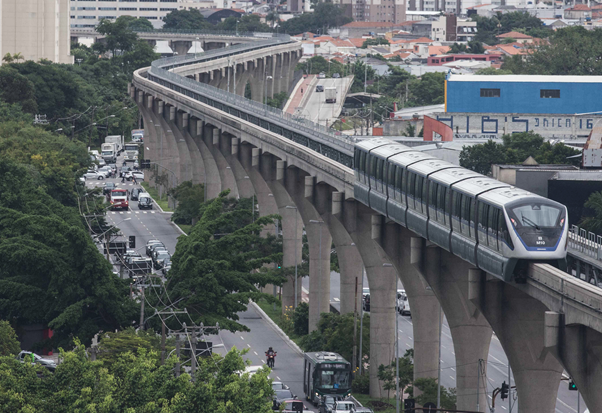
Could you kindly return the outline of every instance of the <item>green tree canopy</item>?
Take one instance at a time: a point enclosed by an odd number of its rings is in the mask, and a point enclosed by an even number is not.
[[[281,23],[281,27],[283,32],[294,35],[305,32],[320,33],[325,34],[327,29],[341,26],[352,21],[352,19],[345,16],[343,8],[339,5],[332,2],[319,2],[314,7],[314,13],[305,13]]]
[[[140,17],[141,18],[137,18],[133,16],[120,16],[119,18],[126,21],[128,29],[135,31],[147,31],[155,29],[152,24],[148,19]]]
[[[387,45],[391,43],[385,38],[379,37],[375,37],[377,38],[370,38],[365,40],[362,45],[361,48],[365,49],[372,45],[376,46],[377,45]]]
[[[531,36],[541,38],[545,38],[554,32],[545,27],[540,19],[527,12],[517,12],[504,13],[498,12],[495,16],[489,17],[474,15],[470,17],[477,22],[477,34],[474,40],[491,45],[496,44],[500,41],[495,36],[512,31],[522,32]]]
[[[215,26],[218,30],[235,31],[237,27],[237,20],[238,22],[238,29],[239,33],[250,32],[269,32],[273,30],[266,24],[261,22],[260,15],[250,14],[249,15],[245,15],[239,18],[232,16],[227,18]]]
[[[132,50],[137,39],[137,35],[130,29],[131,17],[129,16],[121,16],[113,22],[108,19],[102,19],[96,27],[96,31],[101,34],[105,35],[104,41],[106,45],[106,49],[110,51],[115,55]]]
[[[569,158],[580,153],[580,151],[567,146],[562,143],[552,144],[541,136],[532,132],[525,132],[503,135],[501,144],[490,140],[486,143],[470,146],[465,146],[460,154],[460,165],[484,175],[491,175],[491,164],[521,164],[531,155],[539,164],[578,164],[581,159]]]
[[[439,72],[434,72],[430,73],[426,73],[422,75],[420,81],[415,81],[411,83],[410,88],[412,95],[412,99],[415,104],[419,106],[439,104],[444,103],[444,95],[445,73]]]
[[[167,14],[163,19],[164,22],[163,29],[189,30],[201,30],[211,28],[212,26],[203,16],[198,9],[191,9],[189,10],[174,10]]]
[[[200,207],[204,201],[204,184],[194,184],[190,181],[186,181],[170,191],[170,195],[174,197],[177,202],[177,207],[172,216],[172,221],[178,224],[194,224],[200,215]]]
[[[35,95],[35,85],[27,77],[22,75],[14,68],[5,65],[0,67],[0,99],[9,104],[19,104],[24,112],[33,114],[37,112],[38,107]]]
[[[600,234],[602,233],[602,192],[593,192],[589,197],[586,202],[584,206],[589,209],[593,215],[584,217],[579,224],[582,228],[595,233]]]
[[[226,412],[272,413],[272,390],[269,377],[269,370],[266,366],[251,376],[239,373],[247,366],[242,356],[245,352],[234,348],[224,356],[199,357],[196,380],[192,381],[189,374],[183,373],[177,378],[174,374],[176,357],[172,356],[162,366],[155,352],[141,348],[134,352],[126,352],[120,355],[115,362],[109,365],[100,360],[92,362],[81,344],[72,352],[62,352],[63,362],[58,365],[54,374],[49,373],[42,367],[20,362],[11,357],[0,357],[0,405],[3,411],[37,413],[86,412],[171,413]]]
[[[441,401],[441,407],[444,409],[456,410],[456,388],[450,388],[448,389],[443,386],[438,386],[436,378],[419,378],[414,382],[413,386],[421,391],[421,394],[415,398],[418,404],[422,405],[428,402],[436,403],[437,397],[438,387],[440,387]],[[413,388],[408,390],[408,391],[413,393]]]
[[[0,320],[0,356],[14,356],[20,352],[20,344],[18,340],[15,332],[8,321],[4,320]]]
[[[598,58],[602,53],[602,29],[588,30],[581,26],[571,26],[553,32],[549,38],[549,44],[539,45],[537,49],[532,50],[528,59],[516,58],[506,59],[502,68],[511,71],[516,74],[559,75],[602,75],[602,61]]]
[[[276,245],[274,237],[261,237],[262,227],[273,224],[277,216],[266,216],[257,218],[252,222],[250,202],[241,202],[227,198],[228,191],[224,191],[216,198],[204,205],[199,222],[194,226],[189,236],[180,238],[172,261],[172,268],[168,276],[167,291],[172,302],[179,301],[179,306],[187,308],[195,322],[213,326],[218,322],[221,327],[233,331],[248,331],[247,327],[237,322],[238,313],[245,310],[249,299],[256,301],[262,298],[272,301],[273,297],[269,294],[260,293],[259,287],[269,284],[282,284],[283,278],[268,271],[257,271],[266,264],[281,261],[280,245]]]

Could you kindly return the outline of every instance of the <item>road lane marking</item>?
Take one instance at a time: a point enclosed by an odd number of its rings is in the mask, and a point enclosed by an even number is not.
[[[249,344],[246,345],[250,348],[251,348],[251,345]]]
[[[255,350],[254,353],[257,357],[258,355],[258,354]]]
[[[276,378],[280,381],[281,380],[279,376],[276,376]]]
[[[155,211],[151,211],[151,214],[155,214]]]
[[[242,336],[239,337],[243,340],[244,340],[244,337]]]
[[[335,302],[339,302],[341,300],[339,298],[335,297],[333,298]]]
[[[143,214],[147,214],[148,212],[147,211],[143,211]]]
[[[141,212],[139,211],[135,211],[135,214],[139,214]]]
[[[264,365],[265,363],[265,361],[263,359],[261,360]]]
[[[453,371],[457,371],[452,367],[451,370]]]
[[[449,377],[453,380],[455,381],[456,379],[454,377],[450,375]]]

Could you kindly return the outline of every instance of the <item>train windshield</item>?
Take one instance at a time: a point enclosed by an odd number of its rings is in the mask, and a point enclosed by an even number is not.
[[[318,370],[319,378],[319,382],[317,387],[324,389],[346,389],[350,388],[350,371],[346,370]]]
[[[542,249],[555,248],[562,233],[566,219],[566,214],[565,209],[554,204],[538,201],[526,201],[512,205],[507,209],[510,220],[517,233],[527,247],[533,248],[537,250]]]

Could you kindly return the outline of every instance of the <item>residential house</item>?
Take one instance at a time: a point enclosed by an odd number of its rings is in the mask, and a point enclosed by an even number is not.
[[[519,32],[513,31],[506,33],[496,36],[497,39],[502,42],[508,39],[512,39],[519,43],[533,43],[533,37],[527,35]]]
[[[414,22],[409,21],[391,22],[381,22],[359,21],[355,21],[341,26],[340,37],[343,38],[360,38],[364,36],[369,36],[382,35],[393,30],[401,30],[410,31]]]
[[[459,61],[466,61],[489,62],[499,62],[503,56],[500,54],[473,54],[462,53],[458,54],[442,54],[431,56],[427,58],[427,66],[440,66],[444,64]]]
[[[565,19],[571,19],[586,20],[591,19],[592,13],[592,9],[585,4],[577,4],[572,7],[565,10],[564,15]]]

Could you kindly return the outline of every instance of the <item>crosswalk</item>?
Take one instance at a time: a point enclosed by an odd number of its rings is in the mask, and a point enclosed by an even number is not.
[[[87,182],[85,183],[89,186],[95,186],[99,184],[105,185],[103,180],[99,180],[101,181],[97,181]],[[134,183],[115,183],[116,186],[134,186]]]
[[[133,214],[131,213],[137,214],[141,214],[139,213],[145,214],[149,213],[154,214],[157,212],[155,211],[111,211],[109,212],[113,215],[118,214],[122,215],[125,214]]]

